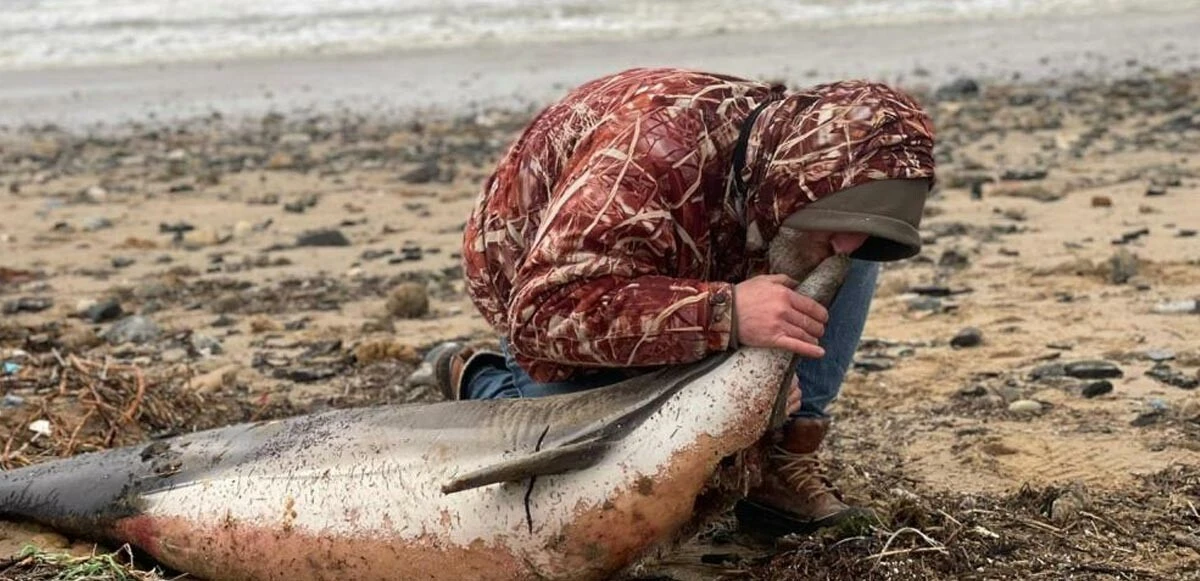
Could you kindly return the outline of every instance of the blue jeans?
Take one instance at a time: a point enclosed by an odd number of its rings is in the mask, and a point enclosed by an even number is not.
[[[846,280],[830,308],[830,318],[820,344],[827,350],[822,359],[803,359],[796,365],[802,391],[802,402],[798,417],[823,417],[827,407],[839,394],[844,377],[851,364],[863,331],[876,285],[879,268],[878,263],[854,260]],[[507,348],[507,341],[501,340],[501,346],[505,361],[505,366],[491,366],[476,370],[466,378],[466,395],[468,399],[480,399],[536,397],[581,391],[619,382],[627,376],[618,370],[602,370],[583,378],[564,382],[536,383],[517,363]]]

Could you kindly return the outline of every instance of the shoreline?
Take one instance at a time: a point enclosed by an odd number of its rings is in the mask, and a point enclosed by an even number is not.
[[[226,120],[252,118],[273,112],[287,115],[343,112],[385,117],[474,113],[494,108],[517,109],[534,107],[593,77],[633,66],[682,66],[749,77],[779,79],[792,84],[810,84],[848,77],[865,77],[906,85],[936,86],[963,75],[985,80],[1039,81],[1078,76],[1118,78],[1144,72],[1146,66],[1167,72],[1200,67],[1200,39],[1180,13],[1153,13],[977,22],[903,24],[863,28],[853,37],[843,28],[789,28],[758,34],[740,32],[701,37],[658,38],[625,42],[582,42],[332,56],[0,72],[0,133],[49,123],[68,130],[101,131],[132,123],[164,125],[219,115]]]

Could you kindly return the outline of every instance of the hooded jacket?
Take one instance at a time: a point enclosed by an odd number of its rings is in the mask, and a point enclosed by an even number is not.
[[[463,258],[468,291],[483,316],[505,338],[518,363],[538,382],[563,381],[603,367],[639,368],[692,362],[735,345],[732,285],[766,270],[768,243],[787,220],[789,225],[832,194],[876,180],[933,180],[933,130],[929,118],[911,98],[884,85],[855,81],[834,83],[788,94],[783,86],[679,69],[633,69],[586,83],[538,114],[503,157],[483,188],[464,231]],[[856,229],[873,233],[865,258],[888,260],[915,254],[919,246],[911,203],[898,210],[884,201],[875,215],[859,200],[809,212],[825,230]],[[736,180],[733,155],[741,140],[745,155]]]

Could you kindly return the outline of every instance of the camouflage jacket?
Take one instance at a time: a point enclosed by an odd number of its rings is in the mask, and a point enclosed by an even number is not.
[[[633,69],[586,83],[538,114],[507,152],[483,187],[464,232],[463,259],[469,294],[485,318],[508,342],[518,362],[537,382],[562,381],[598,368],[639,368],[695,361],[734,344],[732,285],[765,269],[767,244],[786,217],[819,197],[874,179],[932,177],[932,127],[927,117],[909,97],[882,85],[856,81],[836,83],[788,94],[785,87],[719,75],[674,69]],[[749,136],[742,176],[746,189],[734,187],[732,158],[744,120],[762,104]]]

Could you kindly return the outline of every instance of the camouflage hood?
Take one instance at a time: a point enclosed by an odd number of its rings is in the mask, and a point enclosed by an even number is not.
[[[933,129],[931,120],[911,97],[882,84],[859,81],[848,81],[813,87],[764,105],[749,131],[746,152],[747,161],[741,174],[746,186],[747,249],[752,252],[760,251],[786,221],[788,226],[836,231],[864,231],[873,236],[856,257],[890,261],[915,255],[919,250],[918,225],[926,193],[934,180]],[[889,183],[891,187],[858,187],[878,182]]]

